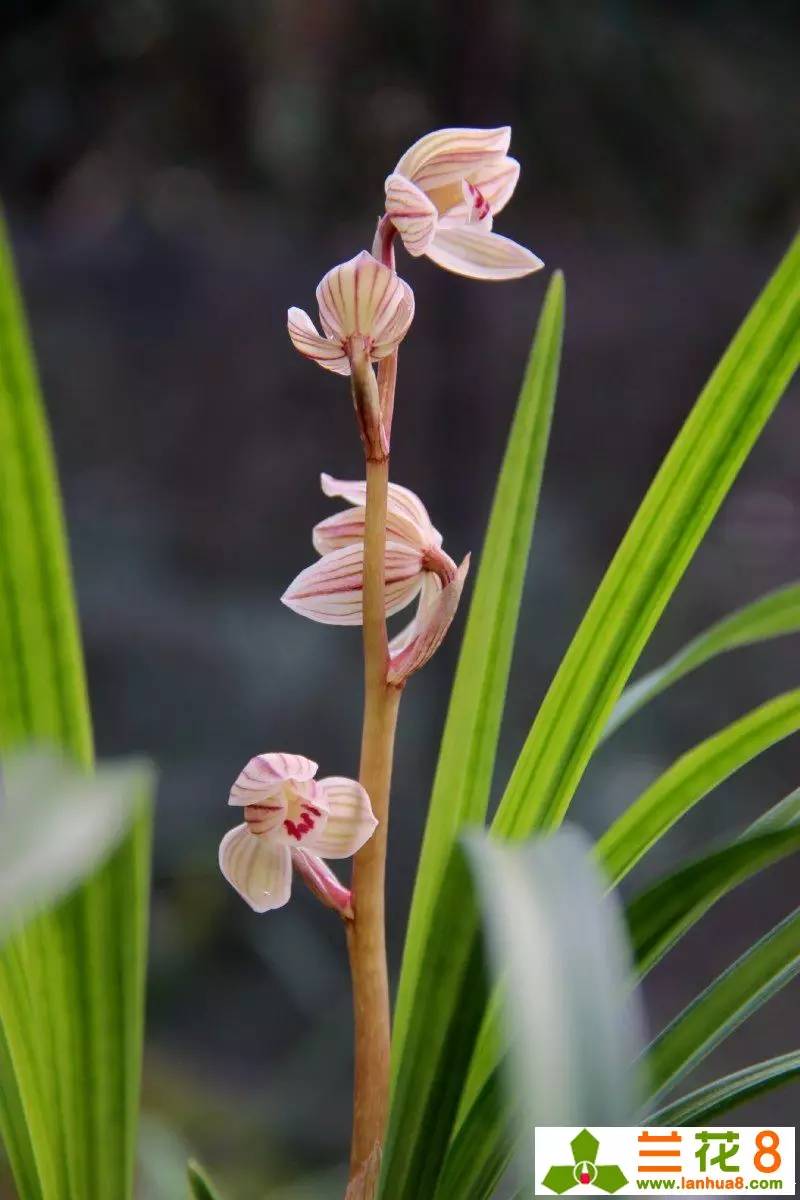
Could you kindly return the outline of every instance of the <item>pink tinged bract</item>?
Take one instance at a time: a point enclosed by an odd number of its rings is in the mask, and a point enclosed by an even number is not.
[[[468,554],[458,568],[452,580],[444,586],[437,576],[429,575],[421,593],[417,613],[413,621],[390,645],[390,663],[387,675],[387,682],[396,686],[402,686],[410,676],[424,666],[438,649],[448,630],[457,610],[470,563]]]
[[[506,207],[519,178],[519,163],[508,155],[511,129],[446,129],[424,136],[405,153],[386,182],[386,212],[411,255],[426,255],[447,270],[472,278],[497,281],[521,277],[541,268],[544,263],[528,249],[491,231],[494,216]]]
[[[351,374],[351,354],[364,349],[375,363],[393,352],[405,336],[414,316],[414,299],[412,290],[392,269],[384,265],[365,250],[352,259],[334,268],[324,276],[317,289],[317,299],[324,336],[317,331],[307,313],[295,307],[289,309],[287,323],[290,338],[298,351],[327,369],[342,374]]]

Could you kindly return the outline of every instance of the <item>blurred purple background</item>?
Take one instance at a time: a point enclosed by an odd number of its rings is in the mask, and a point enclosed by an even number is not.
[[[349,989],[340,928],[304,894],[278,915],[256,919],[222,882],[215,863],[229,783],[252,753],[280,747],[317,757],[323,773],[356,773],[360,706],[359,632],[309,625],[278,604],[287,582],[312,559],[310,526],[333,509],[317,487],[320,469],[348,477],[362,470],[345,387],[296,356],[284,332],[288,304],[314,309],[313,288],[326,269],[370,243],[384,178],[411,140],[437,125],[511,123],[523,180],[498,228],[541,254],[548,270],[518,284],[477,285],[402,256],[398,267],[416,290],[418,318],[402,351],[392,475],[422,494],[453,558],[478,549],[531,335],[550,268],[566,270],[568,318],[560,392],[496,780],[498,795],[549,680],[637,503],[705,379],[793,233],[798,214],[796,6],[788,2],[506,4],[209,0],[7,0],[0,17],[0,171],[57,447],[75,562],[99,748],[104,757],[146,751],[160,766],[142,1187],[147,1200],[175,1197],[185,1147],[215,1171],[232,1200],[334,1196],[349,1123]],[[800,414],[795,387],[762,438],[660,626],[642,666],[653,665],[733,607],[800,575]],[[573,817],[596,834],[682,751],[765,699],[798,684],[796,639],[741,652],[706,668],[636,718],[601,752],[581,788]],[[401,716],[389,883],[395,971],[463,613],[434,664],[410,685]],[[798,899],[796,862],[743,887],[693,932],[646,986],[654,1031]],[[796,743],[767,754],[708,798],[635,873],[629,890],[747,822],[800,783]],[[796,1046],[799,988],[791,986],[711,1059],[703,1078]],[[792,1087],[740,1110],[739,1123],[796,1120],[800,1089]]]

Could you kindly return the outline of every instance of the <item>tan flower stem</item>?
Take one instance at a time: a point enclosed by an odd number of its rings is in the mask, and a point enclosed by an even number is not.
[[[355,857],[352,877],[353,919],[346,923],[353,991],[355,1044],[353,1129],[348,1199],[368,1200],[374,1193],[388,1110],[390,1074],[390,1011],[385,931],[385,875],[391,778],[396,724],[401,690],[387,684],[388,642],[384,605],[385,579],[384,569],[389,466],[387,450],[360,421],[366,452],[366,498],[363,597],[363,628],[365,696],[359,780],[369,794],[378,825],[375,833]],[[365,354],[363,361],[353,361],[352,380],[355,408],[360,415],[380,411],[377,380]]]

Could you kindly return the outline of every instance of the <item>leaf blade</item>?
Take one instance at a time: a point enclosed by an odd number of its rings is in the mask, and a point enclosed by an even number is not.
[[[800,632],[800,584],[794,583],[776,590],[743,607],[715,624],[694,639],[659,667],[651,671],[627,687],[617,702],[603,733],[603,740],[609,737],[643,707],[686,676],[711,660],[732,650]]]
[[[651,1082],[653,1103],[670,1090],[729,1035],[800,972],[800,909],[796,909],[752,946],[683,1010],[652,1042],[646,1053],[647,1072]]]
[[[653,1113],[647,1120],[648,1125],[699,1125],[728,1112],[733,1108],[771,1090],[800,1078],[800,1049],[747,1067],[720,1079],[714,1080]]]
[[[800,362],[800,241],[797,237],[740,328],[695,405],[651,485],[605,575],[543,701],[502,798],[492,827],[502,837],[523,838],[538,828],[553,828],[563,817],[630,672],[712,520]]]
[[[556,392],[564,321],[564,280],[560,272],[555,272],[545,296],[495,494],[444,730],[408,924],[394,1020],[393,1051],[395,1070],[402,1053],[410,1009],[419,976],[420,955],[431,922],[436,893],[451,849],[462,827],[483,822],[487,808],[509,671]]]

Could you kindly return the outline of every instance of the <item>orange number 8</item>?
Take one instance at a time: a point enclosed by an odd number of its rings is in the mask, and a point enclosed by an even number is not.
[[[778,1170],[781,1164],[781,1156],[778,1150],[780,1140],[778,1135],[775,1131],[767,1129],[758,1133],[755,1140],[757,1149],[754,1158],[754,1165],[757,1170],[766,1174],[771,1174]],[[769,1159],[769,1165],[765,1164],[765,1159]]]

